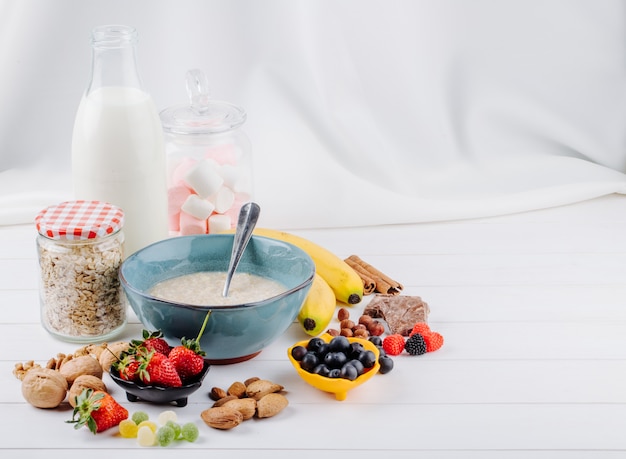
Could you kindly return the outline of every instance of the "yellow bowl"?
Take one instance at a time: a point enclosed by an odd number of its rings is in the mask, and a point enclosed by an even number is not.
[[[354,380],[350,380],[341,378],[331,378],[308,372],[300,367],[300,362],[294,359],[292,355],[293,348],[300,346],[306,347],[310,339],[304,340],[296,343],[287,350],[289,359],[299,375],[303,380],[312,386],[323,391],[334,394],[337,400],[342,401],[346,399],[348,391],[362,384],[368,380],[380,370],[380,363],[378,362],[379,354],[378,348],[368,340],[360,338],[347,338],[351,342],[357,342],[362,344],[366,350],[372,351],[376,357],[376,363],[372,368],[368,369]],[[319,337],[328,343],[333,337],[328,334],[324,334]]]

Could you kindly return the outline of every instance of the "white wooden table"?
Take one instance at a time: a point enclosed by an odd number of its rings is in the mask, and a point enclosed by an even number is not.
[[[95,436],[64,422],[72,417],[67,403],[52,411],[33,408],[22,399],[19,381],[11,374],[15,363],[33,359],[42,364],[59,352],[70,353],[78,346],[53,339],[40,327],[34,227],[0,227],[0,397],[1,415],[0,454],[11,459],[73,456],[95,459],[130,453],[156,457],[195,457],[286,458],[355,457],[360,459],[390,457],[467,458],[626,458],[626,198],[615,195],[563,207],[488,219],[426,224],[347,229],[294,231],[319,243],[341,256],[357,255],[403,283],[405,295],[419,295],[431,305],[430,327],[445,336],[444,348],[417,358],[406,354],[394,358],[396,368],[388,375],[378,375],[340,401],[303,383],[296,375],[286,357],[286,348],[304,337],[297,325],[253,360],[235,365],[212,367],[201,390],[190,397],[188,406],[176,409],[180,421],[196,421],[201,431],[197,442],[141,449],[133,440],[119,438],[111,431]],[[247,421],[231,431],[218,431],[205,426],[198,415],[212,403],[206,395],[211,386],[223,386],[253,376],[271,379],[287,387],[290,405],[274,419]],[[165,408],[127,402],[124,392],[105,376],[113,395],[131,411],[143,410],[155,416]],[[138,338],[142,327],[133,315],[122,339]],[[356,316],[366,303],[353,307]]]

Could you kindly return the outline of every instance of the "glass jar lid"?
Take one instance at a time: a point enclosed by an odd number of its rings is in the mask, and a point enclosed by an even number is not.
[[[100,238],[117,232],[123,227],[124,215],[122,209],[106,202],[78,200],[79,201],[67,201],[44,209],[35,217],[36,230],[42,235],[50,239],[61,240],[86,240]]]
[[[227,132],[238,128],[246,121],[246,113],[242,108],[228,102],[211,100],[208,88],[208,81],[202,70],[194,69],[186,73],[187,89],[190,103],[173,106],[165,109],[160,114],[164,131],[179,134],[206,134]]]

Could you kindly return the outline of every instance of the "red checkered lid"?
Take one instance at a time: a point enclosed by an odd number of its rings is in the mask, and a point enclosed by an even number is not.
[[[107,202],[79,200],[64,202],[44,209],[36,216],[35,221],[38,233],[51,239],[62,240],[86,240],[104,237],[120,230],[124,222],[124,214],[122,209]]]

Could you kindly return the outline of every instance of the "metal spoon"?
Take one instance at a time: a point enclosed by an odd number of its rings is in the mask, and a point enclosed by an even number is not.
[[[222,294],[223,298],[227,296],[231,281],[243,253],[251,237],[259,216],[260,210],[259,205],[253,202],[249,202],[242,205],[239,213],[237,226],[235,231],[231,256],[226,278],[225,285]]]

